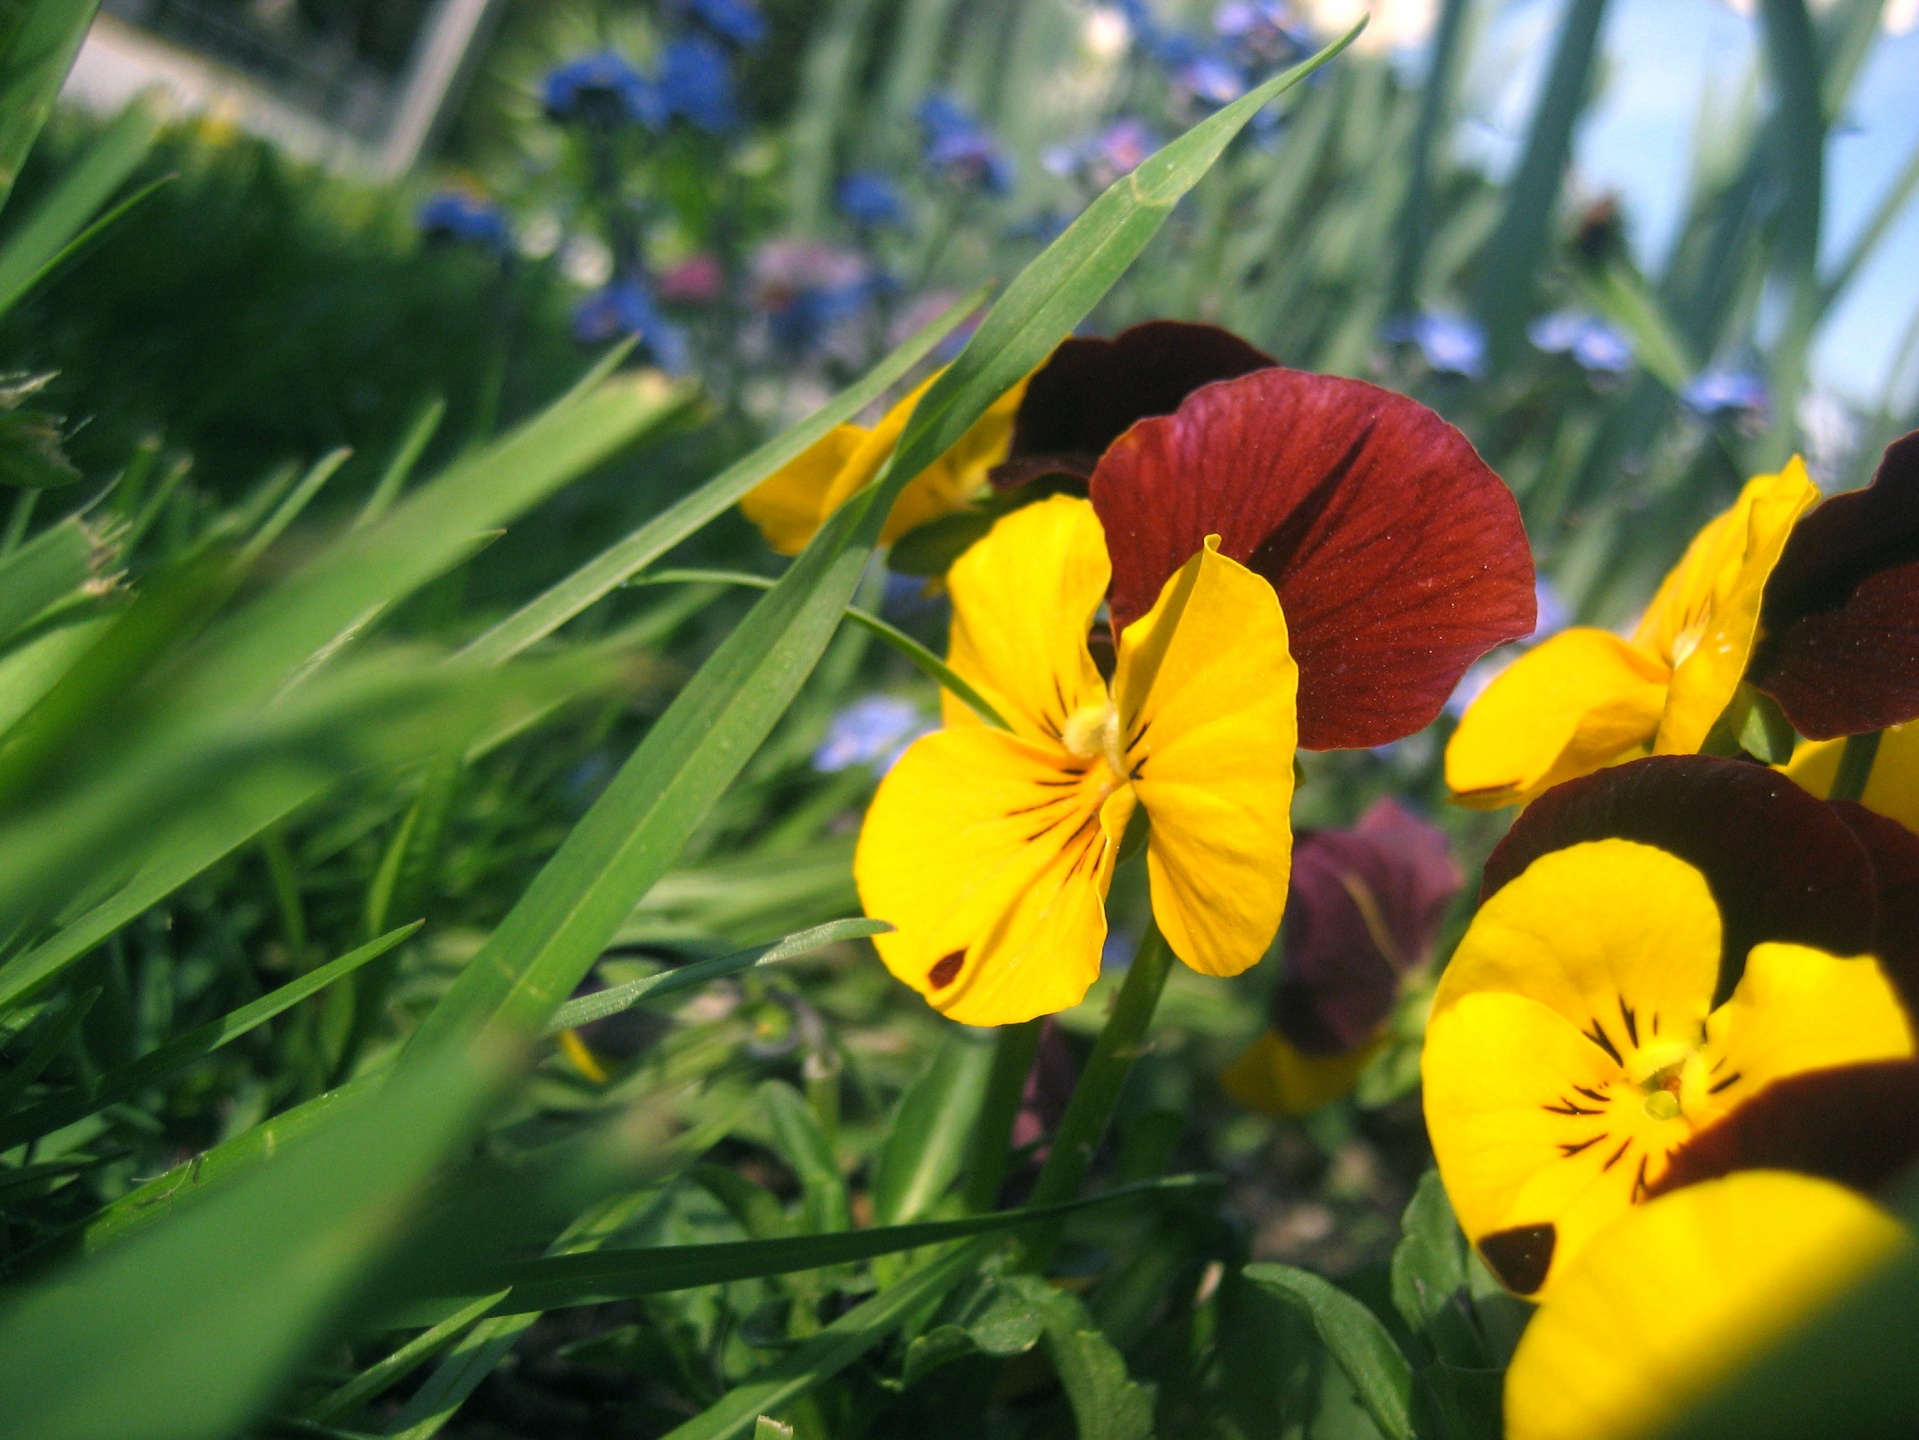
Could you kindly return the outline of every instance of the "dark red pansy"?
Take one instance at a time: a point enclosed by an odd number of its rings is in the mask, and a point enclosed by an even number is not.
[[[1367,1043],[1392,1010],[1402,975],[1429,958],[1448,905],[1465,881],[1442,832],[1389,798],[1373,805],[1353,830],[1306,832],[1295,846],[1284,934],[1284,973],[1272,1001],[1273,1028],[1306,1055],[1328,1056],[1347,1053]]]
[[[1690,1139],[1672,1155],[1667,1171],[1650,1193],[1654,1195],[1740,1170],[1759,1168],[1791,1170],[1821,1176],[1864,1190],[1878,1189],[1902,1173],[1919,1154],[1919,1062],[1907,1060],[1847,1066],[1806,1072],[1775,1082]]]
[[[1430,724],[1466,669],[1490,648],[1530,634],[1535,624],[1534,567],[1516,502],[1459,431],[1418,402],[1363,382],[1275,367],[1207,385],[1187,397],[1172,415],[1140,420],[1106,450],[1089,487],[1113,561],[1112,615],[1119,627],[1146,613],[1166,580],[1215,533],[1223,553],[1263,575],[1278,591],[1299,670],[1299,742],[1307,749],[1354,748],[1388,743]]]
[[[1007,459],[992,474],[993,483],[1003,488],[1051,475],[1069,475],[1088,480],[1106,448],[1140,418],[1172,414],[1187,396],[1203,385],[1276,365],[1274,359],[1224,329],[1210,325],[1161,320],[1133,326],[1112,339],[1074,338],[1064,341],[1032,377],[1018,410]]]
[[[1855,802],[1829,802],[1832,809],[1852,831],[1865,850],[1873,870],[1876,899],[1875,930],[1870,950],[1879,960],[1914,1020],[1919,1024],[1919,837],[1906,827]]]
[[[1749,679],[1773,698],[1800,734],[1819,740],[1860,733],[1919,718],[1919,431],[1889,446],[1870,486],[1825,500],[1799,520],[1766,587],[1761,614],[1761,641],[1748,668]]]
[[[1697,755],[1651,757],[1626,763],[1553,787],[1524,810],[1488,859],[1481,890],[1482,903],[1546,853],[1590,840],[1620,838],[1656,846],[1691,864],[1704,874],[1725,924],[1717,1001],[1725,999],[1742,973],[1749,948],[1762,941],[1795,941],[1838,955],[1862,954],[1872,948],[1878,907],[1873,866],[1865,847],[1835,807],[1813,796],[1776,771],[1744,761]]]

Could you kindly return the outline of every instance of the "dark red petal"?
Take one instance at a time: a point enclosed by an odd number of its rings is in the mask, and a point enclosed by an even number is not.
[[[1222,552],[1266,577],[1279,593],[1299,674],[1300,744],[1312,750],[1388,743],[1431,723],[1465,670],[1491,647],[1531,633],[1535,622],[1534,570],[1517,505],[1458,430],[1418,403],[1364,382],[1275,368],[1207,386],[1189,396],[1174,415],[1140,421],[1107,450],[1090,489],[1114,564],[1112,611],[1121,626],[1149,610],[1165,581],[1215,533]]]
[[[1753,682],[1772,696],[1799,732],[1817,740],[1868,731],[1919,717],[1919,431],[1889,446],[1870,486],[1826,500],[1797,523],[1766,589],[1762,613],[1762,641],[1748,670]]]
[[[1464,882],[1443,833],[1388,799],[1375,805],[1353,831],[1309,833],[1295,848],[1284,945],[1284,974],[1271,1003],[1274,1027],[1305,1054],[1344,1054],[1366,1043],[1392,1010],[1402,973],[1426,959],[1447,904]]]
[[[1746,762],[1705,756],[1662,756],[1633,761],[1552,788],[1526,808],[1486,862],[1481,902],[1522,873],[1540,854],[1613,836],[1659,847],[1697,867],[1706,878],[1723,917],[1724,941],[1718,997],[1724,999],[1743,971],[1746,953],[1760,941],[1792,941],[1844,956],[1867,952],[1873,941],[1876,911],[1873,868],[1868,853],[1835,809],[1769,768]]]
[[[1090,478],[1100,456],[1112,442],[1138,419],[1173,413],[1186,396],[1205,384],[1273,366],[1275,360],[1218,326],[1173,321],[1153,321],[1131,327],[1112,339],[1074,338],[1064,341],[1031,379],[1017,414],[1008,460],[993,473],[994,484],[1005,486],[1060,472]]]
[[[1649,1193],[1655,1195],[1742,1169],[1784,1169],[1821,1176],[1864,1190],[1875,1190],[1900,1174],[1919,1154],[1919,1062],[1894,1061],[1816,1070],[1775,1082],[1685,1143],[1672,1157],[1667,1171]]]
[[[1871,952],[1879,958],[1912,1016],[1919,1017],[1919,836],[1892,820],[1854,802],[1831,802],[1831,806],[1866,849],[1874,873],[1877,898],[1877,922]]]

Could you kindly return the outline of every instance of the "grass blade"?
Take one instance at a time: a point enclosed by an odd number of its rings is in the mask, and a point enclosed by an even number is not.
[[[0,207],[10,195],[24,160],[47,117],[98,8],[99,0],[6,0],[0,7]]]

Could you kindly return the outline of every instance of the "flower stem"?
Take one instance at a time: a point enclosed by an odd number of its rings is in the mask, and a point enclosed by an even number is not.
[[[1142,1043],[1175,957],[1156,926],[1149,924],[1111,1013],[1075,1089],[1028,1203],[1039,1207],[1077,1196],[1128,1076],[1145,1049]],[[1018,1261],[1023,1270],[1043,1269],[1061,1235],[1058,1221],[1028,1230]]]
[[[1044,1019],[1038,1019],[999,1028],[993,1062],[967,1160],[965,1198],[969,1210],[980,1214],[993,1208],[1009,1168],[1013,1129],[1024,1095],[1026,1081],[1037,1053]]]
[[[1872,771],[1883,732],[1873,731],[1848,737],[1843,748],[1837,773],[1828,796],[1830,800],[1859,801],[1864,793]]]

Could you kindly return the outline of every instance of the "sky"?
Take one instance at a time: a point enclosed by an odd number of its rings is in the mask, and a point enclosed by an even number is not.
[[[1641,262],[1656,272],[1675,238],[1694,160],[1693,137],[1701,120],[1733,113],[1759,59],[1757,23],[1720,0],[1614,0],[1606,17],[1603,87],[1577,138],[1573,182],[1584,193],[1620,192],[1625,201],[1630,238]],[[1845,251],[1919,142],[1919,25],[1879,38],[1828,149],[1821,253],[1828,267]],[[1919,203],[1910,203],[1822,329],[1814,359],[1815,383],[1863,407],[1878,409],[1896,352],[1919,310]],[[1496,169],[1511,162],[1537,90],[1566,0],[1507,0],[1479,47],[1468,93],[1481,121],[1468,129],[1465,143]],[[1919,378],[1909,362],[1899,399],[1910,407]],[[1897,26],[1914,5],[1894,0],[1888,11]]]

